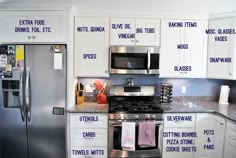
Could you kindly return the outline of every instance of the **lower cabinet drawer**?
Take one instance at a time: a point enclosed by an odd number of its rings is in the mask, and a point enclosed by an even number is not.
[[[92,147],[94,148],[90,147],[72,147],[71,152],[71,158],[107,158],[107,148],[105,147]]]
[[[103,147],[107,147],[107,141],[108,143],[107,136],[108,138],[107,129],[71,129],[71,145],[72,149],[74,147],[94,147],[98,146]]]
[[[75,128],[79,129],[84,128],[108,128],[108,116],[104,114],[89,114],[86,113],[82,114],[73,114],[75,115],[70,114],[70,128]]]

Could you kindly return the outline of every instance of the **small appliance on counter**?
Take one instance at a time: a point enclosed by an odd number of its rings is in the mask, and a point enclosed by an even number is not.
[[[172,103],[172,97],[173,85],[170,83],[162,83],[160,87],[161,92],[160,95],[160,103],[163,104],[168,104]]]

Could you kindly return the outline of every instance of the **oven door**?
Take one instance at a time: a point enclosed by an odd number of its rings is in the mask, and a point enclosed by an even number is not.
[[[158,47],[131,47],[117,46],[113,46],[111,47],[110,60],[110,73],[113,74],[159,74],[159,51]]]
[[[109,158],[113,158],[114,157],[119,158],[136,157],[157,158],[161,158],[162,156],[162,138],[163,128],[162,126],[163,122],[161,121],[155,121],[156,123],[156,146],[154,147],[147,147],[143,148],[139,147],[138,142],[138,124],[136,124],[136,130],[135,136],[136,134],[135,147],[135,151],[132,151],[122,150],[121,143],[122,126],[122,122],[117,120],[109,120]]]

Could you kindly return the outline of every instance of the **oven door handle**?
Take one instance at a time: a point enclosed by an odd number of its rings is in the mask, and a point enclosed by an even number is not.
[[[120,123],[113,123],[111,124],[110,125],[110,126],[117,127],[121,127],[123,125]],[[161,121],[155,121],[155,125],[158,126],[159,126],[163,125],[163,122]],[[136,125],[138,125],[138,121],[136,121]]]
[[[150,73],[150,69],[151,59],[151,55],[149,49],[147,49],[147,53],[148,57],[146,58],[148,58],[147,65],[147,73]]]

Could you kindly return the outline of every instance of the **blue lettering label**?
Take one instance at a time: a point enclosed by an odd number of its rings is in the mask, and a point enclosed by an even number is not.
[[[90,27],[90,31],[93,32],[105,32],[105,28],[103,27]]]
[[[188,49],[188,44],[177,44],[177,49]]]
[[[183,27],[183,22],[169,22],[169,27]]]
[[[232,58],[230,57],[226,58],[216,57],[213,58],[212,56],[210,59],[211,64],[212,63],[231,63],[232,62]]]
[[[91,54],[93,53],[89,54],[83,54],[83,59],[96,59],[96,54]]]
[[[45,20],[34,20],[34,25],[46,25],[45,22]]]
[[[185,27],[197,27],[197,22],[185,22]]]
[[[30,32],[30,31],[29,27],[15,27],[15,32]]]
[[[98,116],[80,116],[80,121],[87,122],[91,122],[98,121]]]
[[[92,138],[96,137],[96,133],[94,132],[83,132],[82,134],[84,138]]]
[[[216,36],[214,37],[215,41],[223,42],[227,41],[227,36]]]
[[[89,150],[72,150],[72,154],[75,155],[89,155]]]
[[[206,29],[205,32],[207,34],[216,34],[216,30],[214,29]]]
[[[88,27],[77,27],[77,32],[89,32]]]
[[[112,24],[112,29],[123,29],[123,24]]]
[[[104,150],[91,150],[91,155],[104,155]]]
[[[134,39],[135,38],[135,34],[129,33],[120,33],[119,35],[118,33],[118,38],[121,39]]]
[[[192,116],[167,116],[167,121],[175,121],[173,122],[180,121],[192,121]]]
[[[236,34],[236,33],[235,29],[229,29],[231,28],[227,29],[218,29],[218,34]]]
[[[191,71],[192,71],[192,67],[190,66],[174,66],[174,71],[184,72]]]

